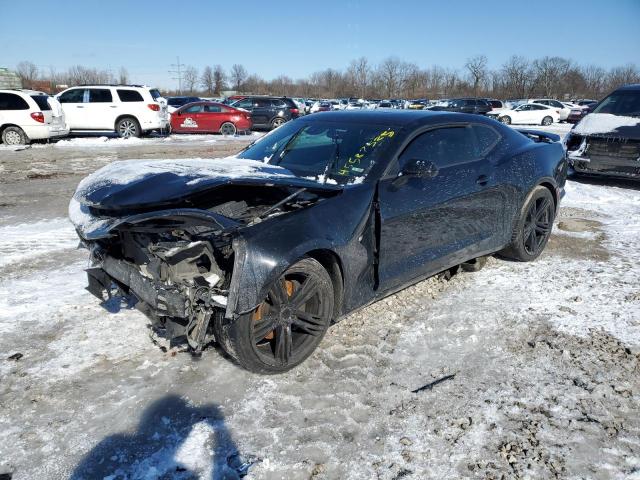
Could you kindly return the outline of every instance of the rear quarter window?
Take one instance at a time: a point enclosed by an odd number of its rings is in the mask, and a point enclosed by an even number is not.
[[[154,100],[156,100],[162,96],[158,89],[150,89],[149,92],[151,96]]]
[[[31,97],[35,102],[37,104],[41,111],[46,111],[51,110],[51,107],[48,102],[48,96],[44,95],[32,95]]]
[[[477,142],[479,154],[483,156],[489,153],[497,144],[500,140],[501,137],[500,134],[490,127],[482,125],[472,125],[472,129],[475,134]]]
[[[27,110],[30,108],[27,102],[23,98],[16,94],[10,93],[0,93],[0,110]]]
[[[118,89],[117,92],[118,96],[122,102],[142,102],[144,101],[142,96],[139,92],[134,90]]]

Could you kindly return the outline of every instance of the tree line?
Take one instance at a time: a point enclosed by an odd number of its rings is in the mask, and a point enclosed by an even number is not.
[[[498,68],[489,69],[487,56],[477,55],[469,58],[461,68],[450,68],[434,65],[425,69],[392,55],[375,65],[364,56],[354,60],[343,70],[330,68],[312,73],[306,78],[294,79],[284,74],[268,81],[254,73],[249,73],[243,65],[235,64],[227,71],[222,65],[206,66],[200,69],[188,65],[182,72],[181,91],[164,90],[164,94],[188,94],[214,96],[229,90],[244,93],[286,95],[295,97],[330,98],[354,97],[369,98],[427,98],[431,99],[461,96],[476,96],[496,98],[523,98],[540,96],[555,98],[601,98],[610,91],[624,84],[640,82],[640,71],[634,63],[605,69],[597,65],[580,65],[570,59],[557,56],[547,56],[531,60],[523,56],[513,55]],[[106,70],[76,66],[58,74],[42,72],[31,61],[18,63],[17,72],[27,87],[35,80],[50,80],[52,84],[129,83],[129,73],[122,67],[117,76]]]

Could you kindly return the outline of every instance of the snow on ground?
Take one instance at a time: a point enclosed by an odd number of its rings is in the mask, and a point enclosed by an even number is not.
[[[85,290],[86,251],[77,250],[72,224],[62,216],[30,223],[17,218],[0,229],[0,473],[11,472],[14,480],[39,478],[136,479],[236,478],[248,468],[248,479],[285,479],[562,478],[640,479],[640,270],[636,245],[640,232],[640,190],[607,182],[569,182],[554,234],[543,256],[533,263],[517,263],[491,258],[483,271],[456,275],[450,281],[433,277],[351,315],[331,329],[315,354],[300,367],[284,375],[266,377],[246,373],[212,347],[198,360],[151,337],[143,314],[110,302],[104,306]],[[419,388],[439,380],[437,384],[414,393]]]
[[[255,141],[266,133],[255,131],[249,134],[232,136],[211,134],[179,134],[159,135],[153,134],[147,137],[135,138],[120,138],[114,135],[100,135],[72,136],[54,140],[48,143],[35,143],[25,146],[8,146],[0,143],[0,151],[18,151],[30,148],[81,148],[85,149],[104,148],[123,148],[150,145],[173,145],[187,143],[203,144],[226,143],[241,141]]]

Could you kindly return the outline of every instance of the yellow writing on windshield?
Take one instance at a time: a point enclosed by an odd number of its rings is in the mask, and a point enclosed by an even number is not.
[[[348,159],[338,171],[337,174],[345,176],[351,175],[354,173],[361,173],[365,170],[361,166],[361,162],[370,151],[376,148],[387,139],[393,138],[395,134],[394,130],[387,129],[379,134],[375,137],[367,142],[359,148],[358,152]]]

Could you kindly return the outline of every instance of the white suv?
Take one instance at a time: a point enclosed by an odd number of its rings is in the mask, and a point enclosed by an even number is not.
[[[19,145],[26,144],[33,140],[48,139],[53,137],[64,136],[68,134],[69,130],[65,122],[64,114],[57,108],[52,109],[52,104],[55,108],[58,104],[53,98],[41,92],[36,92],[25,90],[0,90],[0,137],[3,143],[9,145]]]
[[[72,132],[87,131],[103,131],[116,132],[121,138],[138,137],[151,130],[168,128],[168,119],[166,103],[158,90],[143,86],[125,85],[93,85],[73,87],[68,89],[57,95],[66,116],[67,122]]]

